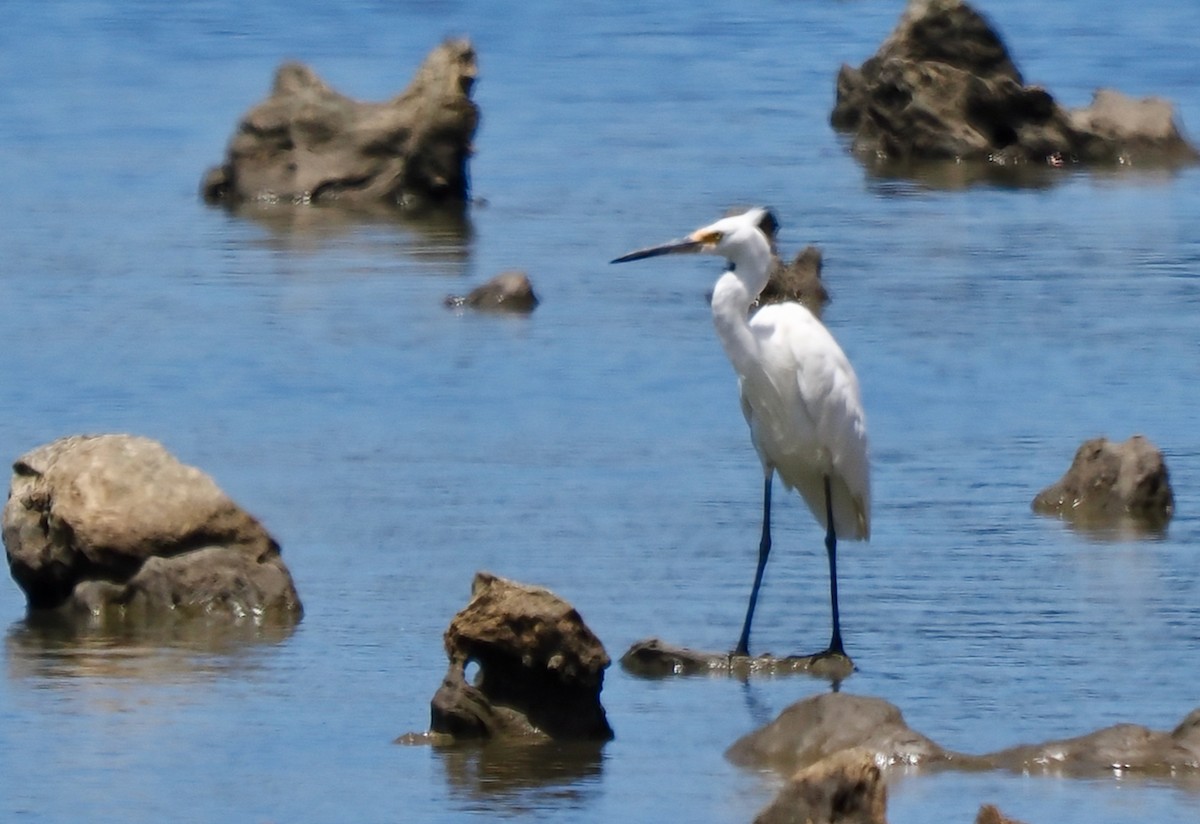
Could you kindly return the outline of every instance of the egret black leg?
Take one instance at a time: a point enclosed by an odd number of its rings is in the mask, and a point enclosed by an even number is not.
[[[836,564],[836,556],[837,542],[834,521],[830,478],[826,475],[824,479],[824,488],[826,505],[827,531],[825,542],[829,564],[831,595],[832,625],[832,637],[827,653],[845,655],[840,626]]]
[[[758,562],[744,624],[740,638],[734,652],[735,655],[748,655],[748,645],[752,621],[760,587],[771,546],[770,526],[771,494],[773,478],[773,472],[767,474],[764,485],[763,522],[759,550]]]

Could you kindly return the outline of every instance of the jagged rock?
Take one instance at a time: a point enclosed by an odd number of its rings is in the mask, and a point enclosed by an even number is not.
[[[986,19],[962,0],[910,0],[895,30],[859,69],[842,66],[837,79],[837,99],[830,121],[835,128],[853,133],[853,150],[862,158],[883,162],[926,160],[979,160],[998,165],[1036,164],[1058,166],[1074,163],[1193,163],[1200,155],[1181,135],[1170,103],[1154,99],[1135,101],[1115,91],[1099,91],[1092,106],[1075,111],[1064,110],[1043,87],[1026,84],[1000,37]]]
[[[647,678],[658,678],[675,675],[729,675],[742,678],[752,675],[776,675],[792,673],[803,673],[840,682],[854,672],[854,664],[848,657],[841,655],[812,655],[777,657],[766,653],[754,656],[732,654],[728,652],[707,652],[671,645],[655,637],[635,642],[620,659],[623,668],[630,673]]]
[[[791,263],[784,263],[778,253],[777,245],[779,225],[777,220],[770,220],[759,226],[770,241],[772,253],[768,284],[750,308],[752,312],[765,305],[784,302],[797,302],[802,304],[819,319],[830,298],[821,278],[823,264],[821,251],[817,246],[809,245],[795,255]],[[754,206],[750,204],[735,204],[725,211],[724,216],[728,217],[742,214]],[[707,297],[711,303],[711,290]]]
[[[821,279],[822,265],[822,253],[816,246],[810,245],[799,251],[790,263],[785,264],[777,255],[773,255],[768,284],[751,307],[752,311],[767,304],[785,302],[798,302],[810,310],[815,317],[821,318],[824,305],[829,302],[829,295]]]
[[[123,616],[170,613],[181,617],[204,616],[300,618],[303,609],[278,545],[262,525],[226,496],[208,475],[175,459],[156,440],[128,435],[69,436],[34,449],[16,460],[3,518],[3,539],[12,576],[24,591],[31,610],[78,608],[96,616],[114,609]]]
[[[800,770],[792,776],[770,805],[755,818],[755,824],[886,824],[887,793],[881,770],[870,750],[850,749],[838,753]]]
[[[1056,515],[1086,528],[1122,526],[1127,523],[1152,531],[1164,529],[1173,514],[1174,498],[1167,468],[1161,451],[1143,436],[1134,435],[1123,443],[1114,443],[1103,437],[1088,440],[1078,448],[1071,466],[1060,480],[1040,492],[1033,500],[1032,507],[1039,514]]]
[[[473,581],[471,602],[453,618],[443,637],[450,667],[431,704],[431,731],[452,735],[455,739],[528,737],[544,739],[609,740],[613,734],[600,701],[604,671],[611,662],[603,646],[571,605],[546,589],[525,585],[480,571]],[[466,683],[466,666],[473,661],[479,668],[475,684]]]
[[[860,748],[873,754],[874,760],[883,765],[901,764],[915,766],[941,762],[956,756],[907,726],[898,707],[882,699],[831,692],[806,698],[789,706],[771,723],[740,738],[725,752],[728,759],[741,766],[769,767],[785,774],[809,767],[826,758],[849,749]]]
[[[229,145],[225,163],[207,172],[201,188],[205,201],[233,204],[249,201],[300,203],[336,202],[353,205],[385,204],[407,208],[466,203],[469,187],[467,163],[480,112],[470,96],[477,74],[475,51],[466,40],[449,40],[435,48],[426,58],[407,90],[383,103],[358,102],[331,89],[307,65],[287,62],[278,69],[270,96],[244,115]]]
[[[466,296],[449,296],[444,300],[445,305],[454,308],[465,306],[482,310],[517,312],[531,312],[538,306],[539,300],[526,273],[514,270],[501,273],[473,290]]]

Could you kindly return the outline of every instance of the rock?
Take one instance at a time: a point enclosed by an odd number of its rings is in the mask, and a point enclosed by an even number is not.
[[[1200,768],[1200,707],[1191,713],[1172,732],[1156,731],[1139,725],[1127,723],[1114,725],[1079,737],[1011,748],[991,755],[987,758],[998,766],[1027,774],[1090,776],[1115,773],[1134,773],[1146,776],[1174,776],[1184,772],[1195,775]]]
[[[755,824],[886,824],[887,790],[873,753],[864,749],[849,749],[833,755],[795,773],[769,806],[755,818]]]
[[[465,306],[482,310],[517,312],[531,312],[539,305],[539,300],[526,273],[513,270],[503,272],[473,290],[466,296],[448,296],[443,303],[449,307],[455,308]]]
[[[925,765],[966,758],[945,750],[931,740],[909,728],[897,707],[883,699],[831,692],[808,697],[789,706],[771,723],[742,737],[727,750],[726,755],[735,764],[757,768],[768,767],[785,774],[809,767],[833,755],[855,748],[872,754],[874,762],[883,765]]]
[[[1130,773],[1160,777],[1200,776],[1200,707],[1194,710],[1171,732],[1156,731],[1134,724],[1119,724],[1074,738],[1018,746],[978,756],[947,750],[907,725],[898,708],[883,699],[834,692],[808,697],[789,706],[771,723],[742,737],[727,750],[726,757],[739,766],[771,769],[787,776],[849,750],[867,751],[882,769],[897,765],[932,769],[993,770],[1088,777]]]
[[[279,546],[262,525],[226,496],[208,475],[175,459],[156,440],[128,435],[68,436],[28,452],[16,461],[3,517],[3,539],[12,576],[25,593],[31,610],[77,608],[96,615],[115,609],[123,616],[173,614],[182,617],[202,615],[233,618],[273,616],[299,620],[303,610],[290,574],[280,556]]]
[[[1162,453],[1143,436],[1135,435],[1123,443],[1114,443],[1103,437],[1088,440],[1078,448],[1071,466],[1059,481],[1038,493],[1031,505],[1038,514],[1056,515],[1084,527],[1117,527],[1129,524],[1150,531],[1163,530],[1173,514],[1174,500],[1168,472]]]
[[[1022,822],[1010,818],[1006,816],[994,805],[987,804],[981,806],[974,824],[1022,824]]]
[[[837,79],[837,100],[830,119],[835,128],[852,133],[855,153],[874,162],[906,162],[919,160],[984,161],[1000,166],[1028,164],[1055,167],[1073,163],[1194,163],[1200,155],[1182,136],[1170,104],[1160,100],[1134,101],[1116,92],[1100,91],[1091,106],[1074,112],[1063,109],[1043,87],[1026,85],[1001,38],[985,18],[961,0],[911,0],[894,31],[859,69],[842,66]]]
[[[832,692],[806,698],[788,707],[771,723],[742,737],[727,750],[726,757],[736,764],[757,769],[768,768],[791,777],[774,801],[756,818],[756,824],[884,822],[886,810],[886,791],[881,778],[889,767],[971,770],[1007,770],[1019,773],[1095,777],[1133,773],[1145,776],[1195,779],[1200,773],[1200,707],[1192,711],[1172,732],[1158,732],[1133,724],[1121,724],[1075,738],[1021,746],[983,755],[968,755],[947,750],[906,725],[898,708],[883,699]],[[1018,824],[990,805],[982,806],[975,824]]]
[[[473,580],[471,601],[454,618],[443,636],[450,667],[431,704],[431,728],[434,733],[447,733],[458,739],[528,737],[552,740],[610,740],[613,734],[600,701],[604,671],[611,662],[603,646],[572,606],[546,589],[525,585],[480,571]],[[474,685],[466,682],[466,666],[473,661],[480,667]]]
[[[475,51],[466,40],[448,40],[429,53],[406,91],[382,104],[355,101],[331,89],[306,65],[288,62],[278,69],[270,96],[243,116],[227,150],[225,163],[207,172],[200,188],[206,202],[234,204],[249,201],[281,202],[301,204],[335,202],[351,205],[385,204],[406,208],[451,204],[461,206],[467,201],[469,185],[467,162],[480,115],[470,96],[477,74]]]
[[[777,256],[773,256],[768,284],[752,307],[752,311],[767,304],[785,302],[798,302],[807,308],[820,320],[825,303],[829,303],[829,295],[821,279],[822,263],[822,252],[815,246],[809,245],[797,254],[790,264],[786,264]]]
[[[778,657],[767,654],[755,656],[734,655],[729,652],[704,652],[671,645],[657,638],[636,641],[620,659],[623,669],[635,675],[650,678],[658,678],[675,675],[731,675],[742,679],[751,675],[776,675],[792,673],[804,673],[837,681],[847,678],[854,672],[853,662],[847,657],[839,655],[817,655]]]

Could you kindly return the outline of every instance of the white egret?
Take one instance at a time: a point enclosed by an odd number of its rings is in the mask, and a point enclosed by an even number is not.
[[[696,230],[683,239],[630,253],[611,262],[620,263],[673,253],[710,254],[726,258],[729,266],[716,282],[710,303],[716,332],[739,378],[742,409],[764,471],[763,519],[757,566],[744,625],[734,653],[747,656],[751,623],[771,545],[770,524],[772,479],[777,472],[786,487],[797,490],[825,531],[831,593],[832,635],[829,647],[818,655],[845,654],[840,628],[836,563],[837,537],[868,540],[870,529],[869,461],[865,420],[858,381],[849,361],[829,331],[801,304],[790,302],[765,306],[748,319],[749,308],[767,284],[777,220],[770,210],[755,208]]]

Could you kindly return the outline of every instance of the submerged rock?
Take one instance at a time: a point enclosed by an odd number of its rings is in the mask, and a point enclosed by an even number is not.
[[[1168,471],[1161,451],[1143,436],[1136,435],[1120,444],[1102,437],[1088,440],[1078,448],[1071,466],[1060,480],[1040,492],[1033,500],[1032,509],[1039,514],[1058,516],[1086,528],[1120,527],[1130,525],[1149,531],[1164,529],[1173,515],[1174,499]]]
[[[908,726],[898,708],[884,699],[831,692],[806,698],[787,707],[773,722],[742,737],[727,750],[726,757],[739,766],[772,769],[786,776],[852,749],[869,752],[880,767],[901,766],[939,769],[992,770],[1094,777],[1131,773],[1160,776],[1200,775],[1200,707],[1194,710],[1171,732],[1154,731],[1136,724],[1119,724],[1078,737],[1015,747],[977,756],[948,750]]]
[[[854,664],[848,657],[840,655],[811,655],[778,657],[768,654],[754,656],[736,655],[729,652],[707,652],[671,645],[655,637],[635,642],[620,659],[623,668],[633,674],[649,678],[657,678],[675,675],[730,675],[743,678],[752,675],[775,675],[793,673],[804,673],[837,681],[847,678],[854,670]]]
[[[1158,99],[1134,100],[1114,91],[1100,90],[1091,106],[1073,111],[1065,109],[1041,86],[1026,85],[1001,38],[987,20],[962,0],[910,0],[897,26],[874,55],[856,69],[843,65],[837,77],[837,100],[830,119],[834,127],[852,134],[854,153],[873,162],[902,162],[920,160],[983,161],[998,165],[1038,164],[1053,167],[1074,163],[1177,164],[1196,162],[1200,155],[1181,135],[1171,104]]]
[[[769,806],[754,819],[755,824],[886,824],[887,791],[881,770],[870,750],[851,749],[843,751],[799,771],[793,775]]]
[[[467,163],[480,115],[470,96],[477,74],[475,50],[467,40],[448,40],[429,53],[406,91],[383,103],[358,102],[331,89],[306,65],[288,62],[278,69],[270,96],[244,115],[228,147],[225,163],[208,171],[201,186],[205,201],[232,204],[248,201],[307,203],[337,202],[353,205],[385,204],[407,208],[466,203],[469,187]]]
[[[609,740],[614,736],[600,701],[604,671],[611,662],[603,646],[571,605],[546,589],[525,585],[480,571],[473,580],[471,601],[454,618],[443,636],[450,667],[431,704],[431,730],[461,739],[511,738]],[[467,683],[466,668],[472,661],[480,667],[474,684]]]
[[[1168,776],[1200,772],[1200,708],[1194,710],[1171,732],[1152,730],[1144,726],[1128,723],[1118,724],[1078,737],[1010,748],[988,756],[988,760],[1001,767],[1026,773],[1051,775],[1092,776],[1105,773]]]
[[[483,310],[514,312],[531,312],[539,305],[539,300],[526,273],[515,270],[503,272],[473,290],[466,296],[449,296],[444,300],[445,305],[454,308],[463,306]]]
[[[3,538],[11,575],[25,593],[31,610],[78,609],[95,616],[116,611],[120,617],[202,616],[300,619],[303,609],[278,545],[262,525],[225,495],[207,474],[181,463],[155,440],[128,435],[67,436],[17,458],[3,515]]]

